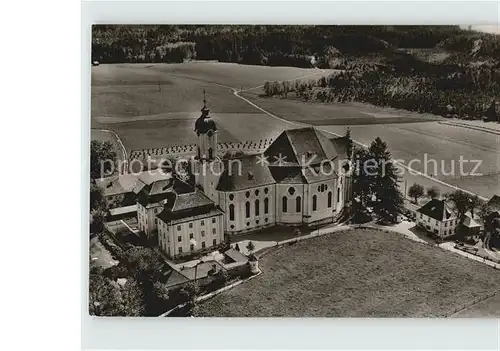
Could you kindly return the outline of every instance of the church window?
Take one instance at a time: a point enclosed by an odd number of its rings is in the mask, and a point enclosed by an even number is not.
[[[201,151],[199,146],[197,149],[197,154],[198,158],[201,158]]]
[[[194,244],[191,244],[190,247],[190,251],[194,251]]]
[[[260,214],[260,202],[257,198],[257,200],[255,200],[255,216],[259,216]]]
[[[193,239],[194,235],[193,233],[190,233],[189,236],[190,239]]]
[[[193,223],[189,223],[189,228],[193,228]]]
[[[313,195],[312,202],[313,200],[312,208],[313,206],[313,211],[316,211],[317,209],[317,196],[315,195]]]
[[[296,199],[296,212],[301,212],[301,198],[299,195]]]
[[[230,194],[229,197],[230,200],[232,201],[234,198],[234,194]]]
[[[230,204],[229,207],[229,213],[230,221],[234,221],[235,214],[234,211],[234,204]]]
[[[200,223],[201,226],[204,226],[204,220],[201,220]]]
[[[288,190],[288,192],[290,195],[294,195],[295,191],[296,190],[292,187],[291,186]]]
[[[259,190],[257,190],[259,189],[255,190],[255,195],[258,196],[259,194]]]
[[[202,243],[202,249],[205,249],[206,247],[206,245],[204,241]]]
[[[340,188],[338,188],[337,191],[337,202],[340,202]]]
[[[209,159],[213,159],[213,152],[212,148],[209,148],[208,151],[209,155]]]
[[[317,191],[320,192],[321,190],[321,188],[318,184]]]
[[[264,212],[266,215],[269,211],[269,200],[270,199],[266,198],[264,200]]]
[[[250,193],[248,190],[245,194],[246,198],[249,198],[250,197]]]
[[[214,218],[216,217],[212,218],[212,223],[216,223],[216,218]]]
[[[182,252],[182,247],[178,247],[178,251],[180,255]]]
[[[182,237],[180,236],[178,236],[178,242],[181,242],[182,241]]]
[[[181,225],[178,225],[177,227],[177,231],[180,231],[181,229]]]
[[[283,212],[287,212],[287,197],[285,196],[283,196],[282,201],[282,208]]]
[[[249,218],[250,216],[250,202],[247,201],[245,204],[246,218]]]
[[[214,247],[217,243],[217,240],[215,239],[213,239],[213,245]]]
[[[267,194],[269,190],[267,187],[265,188],[264,189],[264,193]]]
[[[328,192],[327,206],[328,208],[332,207],[332,192]]]

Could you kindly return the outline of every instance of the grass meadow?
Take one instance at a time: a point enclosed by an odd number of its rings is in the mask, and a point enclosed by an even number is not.
[[[439,161],[444,159],[446,167],[451,167],[451,160],[457,162],[461,154],[465,159],[482,161],[477,173],[488,174],[500,171],[498,135],[460,127],[440,124],[441,117],[355,103],[334,104],[306,103],[291,99],[265,98],[261,96],[265,81],[292,79],[299,77],[316,78],[329,73],[318,70],[284,67],[251,66],[225,63],[202,62],[179,64],[115,64],[92,67],[92,79],[91,122],[92,128],[107,129],[117,132],[128,151],[139,149],[196,143],[197,139],[193,129],[195,120],[199,116],[205,89],[212,118],[216,121],[219,131],[219,142],[268,139],[276,137],[282,130],[299,126],[296,122],[315,125],[324,130],[340,134],[345,134],[346,125],[350,125],[352,138],[368,145],[377,135],[386,141],[394,157],[408,162],[413,159],[423,160],[423,154]],[[442,180],[489,198],[492,193],[500,191],[497,175],[473,179],[453,179],[437,175]],[[233,89],[252,89],[241,93],[244,97],[284,120],[272,118],[233,94]],[[415,181],[425,186],[437,185],[434,181],[420,176],[404,175],[410,185]],[[411,167],[423,173],[424,169],[421,163],[413,163]],[[449,186],[438,184],[443,192],[452,191]],[[464,172],[469,173],[474,165],[470,163],[464,167]]]
[[[500,289],[500,272],[490,267],[444,250],[412,241],[399,234],[374,230],[349,230],[342,232],[311,239],[278,249],[266,255],[259,261],[263,274],[199,305],[195,310],[195,316],[236,317],[442,317],[447,317],[471,306],[476,302]],[[499,312],[498,305],[492,313]]]

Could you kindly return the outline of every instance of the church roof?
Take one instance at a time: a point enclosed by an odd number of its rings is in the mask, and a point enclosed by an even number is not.
[[[192,193],[195,188],[177,178],[171,176],[164,179],[160,179],[153,181],[148,185],[142,183],[143,185],[138,191],[138,202],[145,207],[150,207],[167,200],[169,196],[174,196],[181,194]]]
[[[208,131],[213,130],[211,131],[216,131],[217,129],[215,121],[209,116],[209,110],[206,105],[206,100],[204,96],[203,104],[204,103],[200,113],[202,113],[200,117],[196,120],[195,125],[195,131],[198,135],[207,133]]]
[[[217,208],[214,202],[210,199],[200,190],[196,189],[195,191],[183,194],[176,194],[172,193],[167,199],[164,209],[158,216],[158,218],[165,222],[192,219],[191,220],[218,215],[224,213],[219,209]]]
[[[292,129],[283,131],[273,143],[268,148],[265,153],[272,165],[285,166],[283,167],[294,166],[298,166],[302,167],[313,164],[318,164],[325,160],[342,159],[346,157],[346,148],[343,144],[347,145],[346,139],[342,138],[329,139],[325,134],[312,127],[306,127],[304,128]],[[280,164],[273,163],[274,160],[278,160],[279,157],[281,160]]]
[[[210,117],[208,116],[204,117],[203,115],[196,120],[195,125],[195,131],[198,135],[200,134],[204,134],[211,130],[216,131],[217,129],[215,121]]]
[[[300,167],[269,167],[271,173],[273,177],[277,183],[294,184],[302,184],[306,182],[306,180],[303,175],[302,168]]]
[[[134,174],[123,174],[121,175],[116,175],[109,177],[98,179],[95,180],[96,186],[102,189],[103,196],[109,196],[128,193],[132,192],[135,186],[138,181],[138,176]]]
[[[262,155],[243,155],[240,157],[229,160],[223,160],[224,164],[224,170],[221,176],[220,176],[217,188],[218,191],[233,191],[256,187],[276,183],[267,164],[260,162]]]

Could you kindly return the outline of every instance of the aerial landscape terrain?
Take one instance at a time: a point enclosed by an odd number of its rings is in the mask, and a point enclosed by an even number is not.
[[[500,315],[500,253],[496,247],[500,233],[496,226],[500,211],[500,146],[500,37],[451,26],[126,26],[94,26],[91,77],[91,138],[100,162],[106,156],[132,162],[132,155],[158,154],[158,149],[173,148],[168,157],[183,154],[175,149],[190,145],[198,149],[197,163],[206,131],[198,125],[217,131],[218,143],[268,145],[280,138],[287,138],[294,152],[299,147],[291,141],[294,131],[311,132],[323,147],[326,140],[335,144],[335,152],[358,155],[378,153],[405,171],[389,181],[396,195],[353,174],[351,186],[339,187],[333,199],[345,206],[326,221],[312,225],[280,223],[232,232],[228,225],[236,216],[217,199],[210,210],[225,221],[221,240],[215,237],[197,253],[198,238],[205,241],[205,230],[190,223],[185,233],[171,223],[178,219],[170,213],[186,194],[179,190],[158,200],[145,192],[178,185],[168,178],[112,174],[109,178],[91,175],[90,314],[132,316],[267,317],[487,317]],[[269,178],[256,185],[251,182],[267,177],[249,170],[241,180],[248,188],[217,189],[212,194],[206,189],[211,183],[181,179],[202,194],[196,199],[206,206],[215,196],[256,197],[268,192]],[[283,187],[284,195],[271,204],[271,214],[290,211],[286,196],[295,196],[294,211],[301,212],[308,206],[290,189]],[[259,223],[263,201],[251,204],[241,197],[243,224]],[[445,236],[466,219],[474,234]],[[384,222],[377,206],[387,194],[397,204],[385,212]],[[162,246],[183,242],[191,253],[174,250],[177,257]],[[433,204],[427,227],[418,223],[426,204]],[[161,217],[175,218],[166,220],[171,239],[161,239]],[[155,228],[149,230],[141,211],[151,211]],[[190,220],[215,224],[218,216],[204,222],[197,208]],[[330,211],[332,197],[318,184],[318,193],[323,193]],[[246,156],[241,151],[226,154],[235,158]],[[358,212],[370,218],[356,223]],[[316,194],[310,207],[317,211]],[[239,271],[239,260],[248,271]],[[107,154],[99,145],[109,145]],[[150,210],[155,200],[160,207]]]

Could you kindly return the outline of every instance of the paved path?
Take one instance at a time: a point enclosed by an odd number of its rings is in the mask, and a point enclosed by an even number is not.
[[[121,160],[122,162],[123,169],[121,170],[122,174],[128,173],[128,156],[127,151],[117,133],[111,130],[101,129],[95,129],[95,130],[111,134],[116,140],[117,144],[119,145],[122,156]]]
[[[439,247],[463,256],[468,258],[495,268],[500,270],[500,264],[493,262],[483,258],[455,248],[455,243],[451,242],[445,242],[441,244],[440,243]]]

